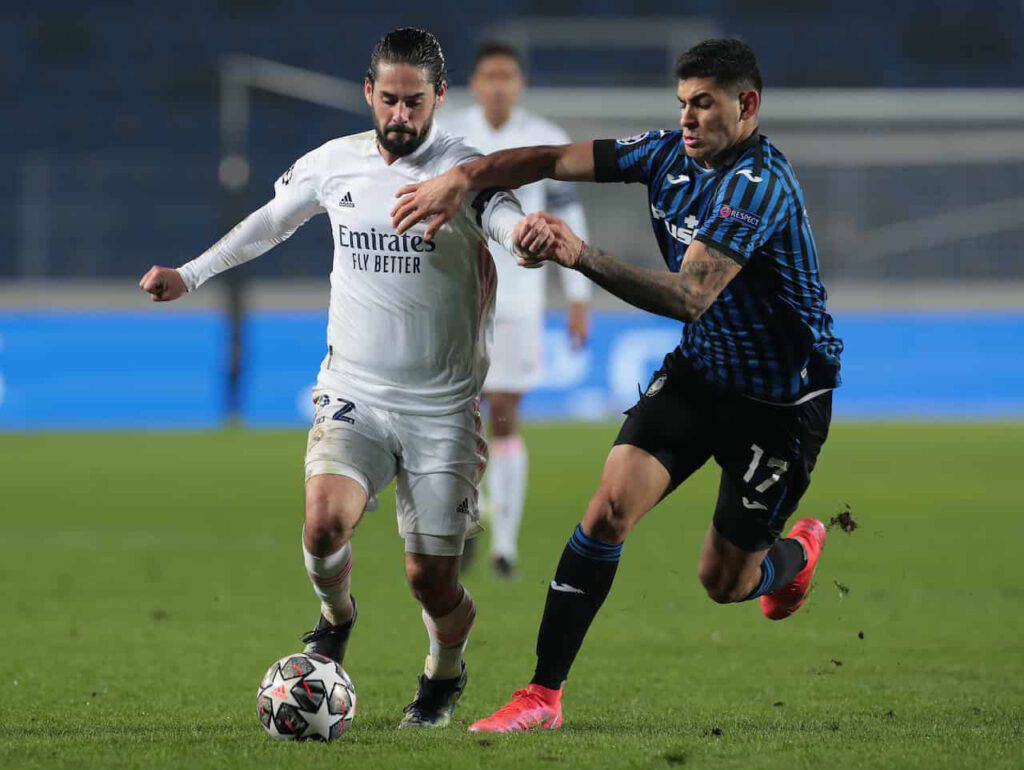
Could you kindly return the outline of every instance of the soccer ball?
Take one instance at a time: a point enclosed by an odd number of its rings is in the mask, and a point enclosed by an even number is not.
[[[355,714],[356,698],[355,688],[346,672],[332,660],[315,653],[297,653],[282,658],[270,667],[261,681],[257,696],[258,717],[265,730],[272,738],[288,740],[303,740],[308,739],[328,741],[341,737],[352,722]]]

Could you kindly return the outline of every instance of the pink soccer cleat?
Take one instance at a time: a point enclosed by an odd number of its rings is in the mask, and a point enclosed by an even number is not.
[[[510,701],[491,715],[474,723],[468,728],[470,732],[507,733],[541,729],[548,730],[560,729],[562,723],[561,690],[553,690],[531,682],[523,689],[515,691]]]
[[[798,521],[787,536],[800,541],[804,548],[807,560],[805,566],[800,570],[792,581],[775,592],[761,597],[762,614],[769,619],[778,620],[787,618],[802,606],[809,592],[811,583],[826,537],[826,529],[822,522],[813,518],[803,518]]]

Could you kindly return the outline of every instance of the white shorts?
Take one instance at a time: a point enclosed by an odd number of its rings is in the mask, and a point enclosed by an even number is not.
[[[305,466],[305,479],[326,473],[349,477],[361,485],[368,496],[367,510],[376,510],[378,494],[396,477],[396,512],[399,533],[406,539],[406,551],[436,555],[461,555],[464,540],[479,533],[478,486],[487,462],[487,448],[483,436],[478,402],[450,415],[420,416],[389,411],[353,402],[328,389],[317,388],[313,390],[314,416],[308,439]]]
[[[490,368],[483,388],[485,392],[508,392],[523,393],[535,387],[541,381],[542,369],[543,317],[537,316],[495,318]]]

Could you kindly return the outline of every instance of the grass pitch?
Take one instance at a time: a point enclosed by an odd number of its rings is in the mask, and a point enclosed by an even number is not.
[[[581,653],[565,694],[566,727],[558,733],[487,737],[469,735],[463,727],[502,703],[531,673],[536,628],[553,567],[595,484],[614,426],[541,425],[528,429],[532,468],[519,583],[495,582],[481,563],[467,578],[480,612],[469,650],[469,683],[453,729],[426,734],[394,731],[425,653],[425,633],[404,582],[390,494],[363,522],[355,540],[354,589],[362,610],[346,663],[358,689],[357,717],[350,735],[335,744],[290,744],[268,741],[256,718],[255,688],[269,662],[295,649],[317,613],[299,553],[303,432],[0,436],[0,595],[5,600],[0,641],[0,767],[378,768],[575,767],[641,768],[1020,767],[1024,762],[1021,729],[1024,699],[1024,516],[1019,487],[1024,441],[1021,425],[839,424],[835,425],[801,512],[827,518],[848,503],[861,527],[851,534],[831,529],[811,600],[794,618],[774,624],[761,617],[756,603],[718,607],[705,598],[695,576],[698,549],[712,509],[717,477],[709,466],[651,514],[628,541],[616,584]]]

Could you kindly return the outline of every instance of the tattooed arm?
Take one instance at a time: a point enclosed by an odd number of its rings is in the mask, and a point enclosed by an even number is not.
[[[582,241],[559,219],[542,212],[526,218],[544,221],[555,236],[554,241],[539,257],[520,260],[520,264],[529,265],[541,259],[551,260],[580,272],[611,293],[632,305],[649,312],[687,322],[693,322],[701,316],[725,287],[743,267],[732,258],[699,241],[692,242],[686,252],[678,274],[631,265]],[[526,226],[522,237],[529,237],[530,227]]]
[[[640,267],[624,262],[593,246],[586,245],[575,266],[577,270],[613,294],[634,306],[653,313],[687,322],[696,321],[742,267],[734,259],[696,240],[688,248],[678,273]]]

